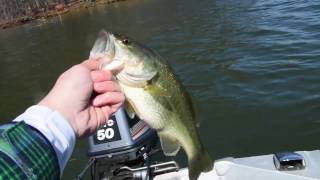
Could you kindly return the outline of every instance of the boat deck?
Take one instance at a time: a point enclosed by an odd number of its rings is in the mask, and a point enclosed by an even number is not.
[[[214,162],[214,168],[212,171],[200,174],[199,180],[253,180],[320,180],[320,150],[316,150],[312,151],[301,151],[295,152],[303,156],[305,163],[305,168],[298,170],[284,170],[278,171],[274,164],[273,155],[274,154],[240,158],[226,158],[218,160]],[[180,171],[157,176],[153,179],[158,180],[183,180],[188,179],[188,169],[183,167]]]

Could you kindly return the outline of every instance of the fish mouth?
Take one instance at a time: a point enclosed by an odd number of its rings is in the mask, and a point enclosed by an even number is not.
[[[115,46],[112,34],[104,30],[101,30],[99,34],[97,40],[96,40],[92,49],[90,52],[90,54],[89,58],[92,59],[97,57],[98,56],[104,57],[107,56],[112,59],[115,55]]]
[[[115,60],[116,50],[115,40],[114,35],[102,29],[99,33],[97,40],[96,40],[90,53],[89,59],[96,59],[98,58],[100,62],[100,66],[99,69],[106,69],[111,71],[116,72],[123,67],[123,63],[119,60]]]
[[[108,70],[112,72],[118,80],[128,85],[135,86],[140,86],[144,85],[158,73],[155,71],[150,72],[144,70],[144,64],[140,60],[135,58],[126,47],[126,44],[120,44],[122,43],[126,43],[124,36],[120,36],[115,34],[110,33],[102,29],[99,34],[97,39],[94,44],[89,57],[91,59],[95,59],[99,58],[100,64],[99,69]]]

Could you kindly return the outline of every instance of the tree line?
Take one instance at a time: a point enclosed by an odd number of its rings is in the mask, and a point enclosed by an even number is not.
[[[19,18],[27,18],[25,19],[36,16],[35,15],[55,8],[55,6],[59,4],[63,4],[67,5],[67,4],[80,0],[0,0],[0,23],[8,22],[13,21]]]

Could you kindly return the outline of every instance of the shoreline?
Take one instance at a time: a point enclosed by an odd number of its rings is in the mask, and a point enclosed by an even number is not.
[[[25,16],[13,19],[13,20],[5,22],[0,22],[0,30],[3,29],[7,29],[26,24],[34,21],[41,20],[46,20],[53,17],[60,16],[64,14],[69,13],[75,10],[87,8],[91,8],[96,6],[105,4],[109,4],[121,1],[126,1],[124,0],[97,0],[93,2],[82,1],[76,2],[75,2],[65,5],[67,4],[58,4],[52,9],[46,11],[42,11],[40,10],[36,13],[31,16]]]

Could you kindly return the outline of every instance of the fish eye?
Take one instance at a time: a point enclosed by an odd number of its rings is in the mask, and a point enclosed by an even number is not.
[[[128,39],[126,38],[122,40],[122,43],[126,45],[128,45],[130,43]]]

